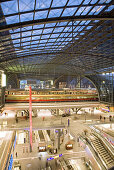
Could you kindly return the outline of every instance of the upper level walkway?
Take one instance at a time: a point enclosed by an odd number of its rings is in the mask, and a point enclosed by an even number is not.
[[[35,108],[37,107],[37,109],[55,109],[70,108],[80,108],[93,107],[97,107],[101,105],[101,103],[99,102],[60,102],[54,103],[56,102],[52,103],[53,102],[49,103],[32,103],[32,107]],[[7,103],[9,104],[5,104],[4,110],[13,110],[11,109],[15,110],[13,109],[18,110],[27,109],[29,107],[29,103]]]

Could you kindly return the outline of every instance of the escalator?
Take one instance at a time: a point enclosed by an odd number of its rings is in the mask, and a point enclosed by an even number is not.
[[[102,161],[102,162],[106,168],[107,169],[109,169],[114,166],[114,160],[113,156],[108,149],[100,139],[94,134],[93,134],[90,136],[89,137],[91,144],[97,153],[99,157]]]

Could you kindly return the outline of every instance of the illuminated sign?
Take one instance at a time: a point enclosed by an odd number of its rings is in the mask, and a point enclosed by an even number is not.
[[[72,144],[67,144],[67,147],[72,147]]]
[[[53,157],[47,158],[48,161],[58,158],[62,156],[62,154],[58,155]]]

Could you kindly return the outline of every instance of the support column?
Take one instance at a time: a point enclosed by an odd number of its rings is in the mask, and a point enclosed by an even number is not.
[[[30,152],[32,152],[32,99],[31,86],[29,86],[29,110],[30,124]]]
[[[59,109],[56,109],[57,116],[59,116]]]

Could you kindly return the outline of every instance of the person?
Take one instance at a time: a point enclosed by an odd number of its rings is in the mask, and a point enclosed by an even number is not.
[[[51,148],[49,148],[49,152],[51,153]]]
[[[111,121],[112,116],[110,114],[109,119]]]
[[[106,118],[104,116],[104,122]]]
[[[100,119],[101,121],[102,117],[100,114]]]
[[[16,159],[17,157],[17,151],[16,153]]]
[[[16,116],[16,123],[18,123],[18,118]]]
[[[70,124],[70,120],[68,118],[68,127]]]
[[[55,158],[55,165],[57,168],[57,160]]]
[[[57,152],[57,147],[56,149],[56,154]]]
[[[46,160],[46,169],[48,166],[48,162]]]

